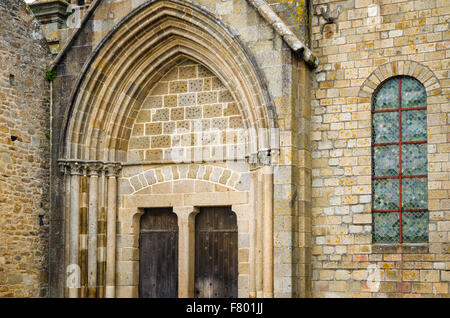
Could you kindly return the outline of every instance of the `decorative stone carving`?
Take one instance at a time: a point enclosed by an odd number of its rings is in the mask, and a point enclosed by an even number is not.
[[[260,165],[264,166],[272,164],[271,163],[271,150],[269,149],[265,150],[262,150],[258,152],[258,158]]]
[[[68,161],[67,166],[69,169],[71,175],[82,175],[84,174],[84,170],[85,168],[83,164],[79,162],[69,162]]]
[[[96,163],[88,163],[86,164],[87,168],[87,174],[90,176],[98,176],[104,168],[103,164],[99,162],[94,162]]]
[[[330,7],[328,3],[325,7],[325,5],[319,6],[316,9],[316,15],[323,18],[325,22],[321,27],[321,33],[323,33],[324,27],[328,24],[336,24],[336,34],[338,31],[338,26],[336,22],[339,16],[342,11],[342,6],[338,5],[334,11],[330,12]]]
[[[67,164],[66,162],[59,162],[58,165],[59,163],[60,172],[65,175],[70,173],[70,169]]]
[[[121,164],[117,163],[108,163],[106,164],[105,165],[106,175],[109,177],[117,177],[119,173],[121,170]]]
[[[90,176],[97,175],[95,176],[101,175],[103,171],[108,176],[115,176],[117,177],[122,168],[121,164],[116,162],[111,162],[107,163],[99,161],[79,161],[59,160],[60,171],[65,174],[76,175],[85,175]]]

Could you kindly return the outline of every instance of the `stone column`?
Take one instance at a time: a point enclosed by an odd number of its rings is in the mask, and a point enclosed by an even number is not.
[[[263,212],[264,190],[263,181],[261,169],[257,173],[257,192],[256,213],[256,276],[256,294],[257,298],[263,298],[263,254],[262,250],[263,242]]]
[[[79,261],[80,267],[81,281],[80,298],[87,298],[87,285],[88,241],[88,195],[89,197],[88,189],[88,185],[87,168],[86,164],[83,163],[82,174],[80,181],[80,205],[79,228]]]
[[[115,164],[109,164],[107,167],[107,206],[107,248],[106,281],[106,298],[115,298],[115,283],[116,241],[116,229],[117,207],[117,176],[120,170],[119,166]]]
[[[98,175],[102,165],[96,164],[88,164],[89,188],[89,195],[88,218],[88,265],[87,269],[88,273],[88,298],[96,298],[97,276],[97,225],[98,221],[97,217],[98,211]]]
[[[178,257],[178,298],[194,298],[194,285],[195,275],[194,271],[195,263],[195,216],[199,213],[199,209],[191,206],[185,206],[183,207],[173,207],[173,212],[177,215],[179,230],[179,240],[178,244],[179,248]]]
[[[69,236],[70,234],[69,243],[69,257],[68,276],[67,280],[70,298],[79,298],[80,285],[79,252],[79,223],[80,201],[80,180],[82,172],[82,166],[76,162],[69,163],[70,171],[70,221]]]
[[[106,273],[106,251],[107,241],[106,237],[107,233],[106,220],[106,180],[105,171],[104,167],[102,167],[99,178],[98,191],[98,225],[97,250],[98,248],[97,259],[97,298],[105,298]]]
[[[257,252],[256,245],[257,247],[256,216],[258,212],[257,209],[258,183],[258,172],[252,172],[251,181],[252,179],[251,186],[250,200],[251,204],[251,212],[249,216],[250,247],[249,254],[249,298],[256,298],[257,295],[256,290],[256,260]]]
[[[71,201],[70,190],[71,182],[70,167],[64,162],[59,162],[60,170],[64,175],[64,192],[65,190],[64,197],[64,248],[65,246],[64,255],[64,263],[66,270],[71,262],[69,260],[70,256],[69,252],[70,248],[70,207]],[[65,289],[64,293],[65,297],[69,296],[68,286],[65,283],[64,287]]]
[[[273,240],[273,173],[273,167],[269,165],[265,165],[263,168],[264,196],[264,204],[263,227],[263,257],[264,261],[263,276],[263,293],[264,298],[273,298],[274,280],[274,266],[273,251],[274,247]]]

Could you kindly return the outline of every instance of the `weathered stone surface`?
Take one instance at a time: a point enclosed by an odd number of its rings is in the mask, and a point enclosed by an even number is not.
[[[242,140],[233,138],[233,134],[242,136],[244,127],[242,117],[230,93],[225,89],[225,85],[210,71],[206,72],[206,68],[200,64],[192,61],[186,60],[168,71],[166,75],[162,77],[161,82],[157,83],[144,104],[136,116],[128,146],[129,154],[129,159],[136,159],[135,151],[153,148],[147,152],[144,160],[155,161],[164,160],[168,162],[175,160],[210,160],[211,154],[211,146],[242,144]],[[176,150],[165,151],[163,158],[159,155],[165,147],[183,147]],[[207,78],[214,84],[207,90],[203,83]],[[187,82],[178,80],[182,78],[189,78],[189,93],[185,93]],[[222,151],[220,155],[214,159],[222,160],[228,155],[226,151]],[[163,92],[158,89],[161,85],[170,87],[170,92]],[[221,131],[225,138],[219,139],[217,131]],[[174,154],[181,154],[182,158],[175,158]],[[148,145],[148,139],[151,135],[151,146]],[[147,101],[154,101],[149,108]],[[180,74],[175,77],[169,74]],[[220,103],[217,102],[220,95]],[[145,124],[145,130],[141,127]],[[197,147],[203,147],[200,151]],[[189,157],[192,153],[194,158]]]
[[[49,143],[45,135],[49,131],[48,86],[42,75],[48,53],[38,27],[23,4],[16,0],[5,0],[0,3],[1,57],[0,85],[0,296],[46,296],[49,279],[51,296],[64,296],[64,184],[56,162],[59,158],[117,161],[127,164],[118,182],[118,251],[119,263],[116,296],[137,296],[137,259],[128,250],[138,251],[138,210],[151,206],[198,206],[215,203],[245,205],[239,212],[239,296],[263,296],[268,292],[255,285],[252,263],[252,221],[262,212],[270,191],[258,193],[267,177],[259,169],[270,162],[274,165],[273,218],[273,290],[267,293],[276,297],[409,297],[448,296],[450,232],[448,108],[449,81],[448,76],[448,0],[385,1],[367,0],[328,1],[324,0],[231,0],[155,1],[137,0],[89,1],[79,10],[88,17],[79,30],[47,24],[42,28],[54,54],[67,43],[66,51],[55,59],[56,78],[53,82],[51,178],[49,174]],[[372,245],[372,204],[371,99],[379,84],[388,78],[397,75],[413,76],[422,82],[428,94],[428,178],[429,244]],[[150,27],[127,38],[134,31],[123,19],[141,4],[143,8],[161,6],[158,29]],[[262,139],[249,144],[242,129],[260,125],[275,127],[274,143],[254,150]],[[201,43],[193,43],[181,33],[169,41],[140,41],[151,34],[169,34],[178,27],[192,38],[201,33]],[[101,42],[99,56],[86,71],[94,80],[82,80],[77,91],[75,86],[93,51]],[[185,55],[163,61],[173,44]],[[334,23],[325,25],[320,11],[337,15]],[[171,25],[166,17],[176,11],[177,25]],[[73,91],[84,99],[78,104],[72,100]],[[52,192],[52,212],[48,212],[49,192]],[[231,163],[239,153],[244,164]],[[375,289],[371,279],[381,280]],[[43,216],[43,226],[39,226],[39,216]],[[223,36],[219,44],[212,39]],[[118,32],[105,39],[111,30]]]
[[[50,61],[50,51],[41,31],[38,23],[25,3],[19,0],[6,0],[0,2],[0,158],[0,297],[46,297],[48,293],[48,273],[49,261],[48,248],[50,215],[49,214],[49,141],[45,134],[50,133],[49,85],[45,77],[46,68]],[[59,238],[53,232],[53,239]]]
[[[327,292],[349,297],[357,297],[360,293],[369,291],[366,282],[369,264],[381,271],[381,287],[372,291],[371,296],[401,297],[406,296],[439,296],[448,289],[444,271],[439,275],[439,260],[448,259],[444,245],[449,239],[449,206],[445,204],[450,188],[448,169],[441,164],[449,160],[448,133],[448,66],[444,53],[448,53],[448,26],[444,21],[448,15],[449,1],[389,1],[359,0],[343,2],[313,0],[313,6],[318,9],[325,5],[333,13],[341,5],[342,11],[334,24],[325,26],[322,33],[323,18],[314,15],[312,19],[312,50],[319,58],[319,68],[316,74],[312,99],[311,151],[313,158],[312,180],[313,238],[315,251],[322,251],[312,256],[313,273],[327,267],[342,280],[348,271],[352,278],[344,281],[343,291],[328,282],[321,276],[314,276],[313,297],[324,297]],[[393,244],[372,245],[372,198],[371,105],[373,93],[384,80],[397,75],[413,76],[423,84],[427,91],[428,133],[428,207],[430,211],[429,238],[430,243],[423,246],[413,246]],[[346,254],[324,254],[325,250],[341,247],[343,243],[346,247]],[[397,282],[396,286],[387,282]],[[439,217],[432,217],[435,212]],[[342,219],[335,219],[339,215]]]

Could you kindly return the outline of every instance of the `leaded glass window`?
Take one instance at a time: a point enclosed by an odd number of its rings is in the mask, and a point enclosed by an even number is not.
[[[427,171],[427,118],[426,114],[427,98],[424,86],[414,78],[401,76],[389,79],[381,85],[374,95],[372,113],[373,134],[372,139],[372,155],[373,223],[374,227],[373,236],[375,243],[400,243],[427,242],[428,238]]]

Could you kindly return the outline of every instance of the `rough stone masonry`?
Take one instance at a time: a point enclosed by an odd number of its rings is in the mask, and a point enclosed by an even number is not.
[[[49,222],[48,218],[50,193],[49,188],[50,184],[49,175],[50,144],[49,135],[50,131],[49,84],[45,77],[46,69],[51,57],[48,46],[37,21],[24,1],[0,1],[0,157],[0,297],[44,297],[48,295],[48,242]]]

